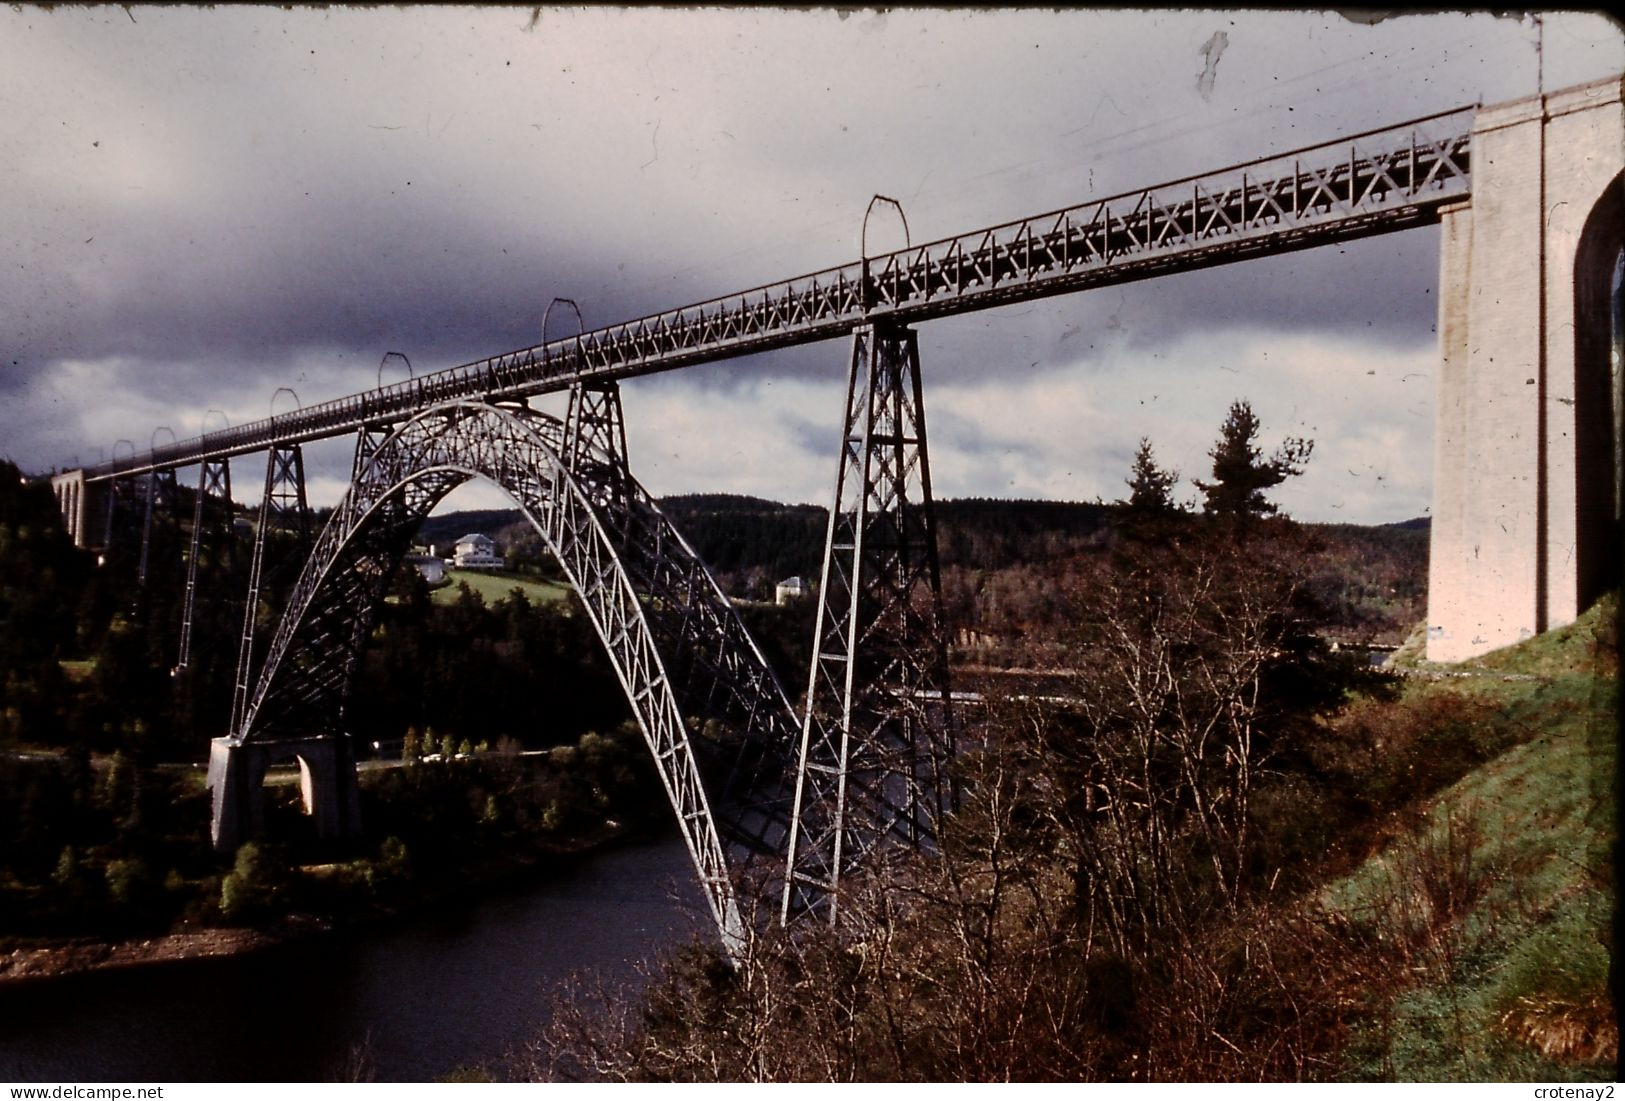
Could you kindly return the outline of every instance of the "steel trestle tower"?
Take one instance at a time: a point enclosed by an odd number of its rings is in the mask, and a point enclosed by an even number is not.
[[[904,327],[879,322],[854,331],[840,458],[823,566],[782,914],[786,923],[810,911],[834,920],[844,874],[888,836],[916,846],[931,842],[954,797],[947,770],[955,749],[948,703],[946,645],[916,333]]]

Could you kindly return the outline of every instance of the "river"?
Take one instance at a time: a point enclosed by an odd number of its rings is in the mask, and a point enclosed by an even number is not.
[[[38,985],[0,986],[0,1082],[325,1081],[344,1076],[356,1046],[364,1044],[378,1080],[427,1081],[459,1068],[495,1060],[540,1028],[553,994],[569,989],[575,974],[615,984],[636,982],[637,963],[710,928],[684,845],[675,837],[657,842],[625,845],[584,859],[546,882],[376,926],[311,937],[248,956],[82,975]]]

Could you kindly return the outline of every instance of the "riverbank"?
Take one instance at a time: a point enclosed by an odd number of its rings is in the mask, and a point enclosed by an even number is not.
[[[0,984],[38,982],[91,972],[242,955],[278,945],[302,931],[332,928],[316,919],[295,915],[286,919],[285,927],[272,929],[208,928],[176,931],[162,936],[120,941],[76,940],[68,944],[15,949],[0,957]]]
[[[431,885],[418,885],[415,895],[388,903],[376,902],[323,914],[291,913],[255,926],[187,926],[187,922],[167,933],[118,939],[77,937],[54,943],[20,945],[0,953],[0,986],[43,983],[93,972],[147,968],[254,954],[295,940],[340,930],[384,924],[443,906],[543,882],[580,860],[631,842],[651,840],[651,833],[607,821],[599,830],[532,850],[494,853],[464,868],[462,875]],[[299,871],[316,879],[333,865],[315,865]]]
[[[431,1082],[473,1066],[501,1067],[506,1054],[521,1050],[549,1023],[555,999],[588,989],[638,990],[655,959],[692,939],[715,936],[685,845],[673,830],[646,842],[640,834],[494,887],[383,920],[334,925],[330,932],[293,936],[277,946],[227,956],[93,970],[61,978],[0,985],[0,1081],[346,1082],[353,1080]]]

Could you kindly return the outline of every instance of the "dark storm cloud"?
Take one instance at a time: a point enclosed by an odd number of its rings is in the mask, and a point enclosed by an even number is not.
[[[675,119],[661,109],[660,40],[609,29],[625,39],[625,80],[598,75],[600,140],[619,149],[539,147],[555,128],[542,98],[498,132],[501,145],[456,126],[503,53],[502,35],[479,41],[490,51],[480,66],[442,49],[449,72],[422,69],[427,27],[414,30],[410,14],[312,21],[263,13],[252,26],[293,40],[272,48],[237,19],[195,20],[248,54],[259,75],[225,75],[223,62],[197,55],[186,23],[129,41],[140,29],[79,27],[94,49],[64,50],[71,59],[112,68],[121,91],[140,78],[115,67],[143,63],[142,50],[161,49],[186,59],[196,79],[149,93],[143,125],[191,126],[197,137],[180,153],[179,171],[207,173],[201,201],[146,206],[124,218],[117,203],[86,204],[83,217],[46,215],[40,245],[56,255],[6,274],[21,283],[44,271],[51,298],[39,302],[19,345],[24,361],[109,355],[258,365],[283,353],[407,346],[434,362],[461,361],[535,339],[530,315],[552,293],[588,301],[599,324],[852,258],[857,250],[770,247],[713,267],[708,259],[753,231],[814,235],[838,213],[844,189],[850,225],[822,239],[853,238],[865,190],[916,191],[918,220],[946,232],[968,229],[991,216],[1036,212],[1050,197],[1073,202],[1112,184],[1139,184],[1236,159],[1240,136],[1262,145],[1292,144],[1301,128],[1366,124],[1367,103],[1309,121],[1239,127],[1212,104],[1167,87],[1164,98],[1208,111],[1150,126],[1120,110],[1104,80],[1114,64],[1104,44],[1062,18],[1032,19],[1031,70],[1004,73],[1013,113],[1000,120],[1015,139],[987,131],[997,113],[963,111],[970,84],[950,67],[967,37],[965,12],[916,22],[950,66],[944,74],[906,37],[907,16],[869,20],[851,47],[820,52],[821,68],[798,70],[782,90],[807,102],[782,123],[747,103],[705,127],[703,110]],[[733,126],[753,139],[747,158],[766,190],[708,197],[682,196],[680,178],[709,168],[711,130]],[[1290,315],[1310,324],[1347,317],[1346,295],[1330,277],[1291,281]],[[742,18],[745,29],[769,40],[738,64],[737,81],[769,79],[790,30]],[[361,67],[381,88],[356,94],[342,72],[375,37],[396,45],[388,63]],[[1123,31],[1202,42],[1204,22],[1132,18],[1110,25]],[[1072,157],[1071,144],[1110,155],[1100,172],[1049,171],[1031,152]],[[558,46],[525,55],[531,69],[602,64]],[[1178,313],[1208,324],[1212,297],[1174,290]],[[105,113],[100,127],[109,160],[134,139]],[[414,82],[454,84],[465,100],[439,108]],[[656,218],[612,206],[616,197],[669,207]],[[977,172],[977,161],[1016,155],[1017,170]],[[559,195],[557,161],[574,161],[580,177]],[[1026,183],[1031,206],[1012,210],[1009,194]],[[649,189],[627,178],[634,163],[639,175],[664,172]],[[1158,83],[1169,85],[1180,67],[1168,53]],[[1237,30],[1234,64],[1244,64],[1249,37]],[[898,94],[884,101],[863,93],[891,83]],[[1021,35],[1002,36],[1007,66]],[[1275,298],[1258,275],[1255,303]],[[912,132],[874,123],[905,117]],[[335,89],[350,99],[334,105],[321,98]],[[1095,101],[1087,118],[1067,104]],[[639,36],[651,51],[637,66]]]
[[[576,299],[591,328],[855,259],[864,208],[874,192],[901,198],[918,242],[1472,101],[1526,94],[1534,77],[1531,28],[1488,16],[1406,17],[1369,28],[1311,13],[887,12],[544,10],[422,8],[300,10],[147,8],[12,8],[0,14],[0,166],[7,202],[0,205],[0,446],[31,465],[48,465],[174,419],[195,426],[211,408],[260,417],[277,385],[293,385],[307,404],[373,385],[383,351],[405,351],[419,373],[534,343],[550,296]],[[1010,454],[1020,424],[992,425],[1001,391],[1071,387],[1082,369],[1121,404],[1143,364],[1168,361],[1205,342],[1250,355],[1264,341],[1319,335],[1381,354],[1430,342],[1436,236],[1422,231],[922,325],[921,352],[930,384],[957,387],[964,406],[933,421],[933,438],[979,456]],[[798,455],[828,448],[848,352],[833,341],[638,382],[628,399],[660,406],[668,491],[727,439],[691,426],[774,402],[783,423],[749,425],[755,451],[771,452],[775,430]],[[1547,18],[1547,72],[1582,78],[1619,66],[1619,45],[1592,20]],[[1221,33],[1227,45],[1216,71],[1201,48]],[[1100,444],[1115,462],[1132,443],[1111,436]]]
[[[477,210],[443,199],[414,203],[356,193],[301,203],[280,194],[265,195],[251,215],[233,210],[169,210],[134,225],[84,226],[89,241],[74,241],[80,230],[60,225],[41,242],[44,247],[81,250],[85,256],[62,268],[22,267],[0,276],[0,288],[11,301],[34,299],[12,347],[28,358],[123,356],[183,360],[203,357],[255,365],[292,352],[323,348],[354,350],[409,344],[429,357],[468,356],[471,349],[500,349],[538,340],[545,299],[577,286],[610,284],[615,274],[610,265],[593,266],[588,246],[563,240],[543,248],[533,226],[516,230],[479,217]]]
[[[1380,345],[1410,345],[1431,340],[1436,320],[1437,230],[1422,229],[1218,268],[1199,270],[1140,285],[1115,308],[1118,322],[1142,345],[1165,333],[1180,334],[1219,327],[1236,326],[1288,333],[1318,331],[1347,336],[1356,334]]]

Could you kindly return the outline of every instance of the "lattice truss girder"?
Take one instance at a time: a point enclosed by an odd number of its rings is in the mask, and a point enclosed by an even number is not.
[[[761,656],[698,560],[623,467],[621,504],[611,508],[559,458],[566,449],[564,425],[529,409],[457,402],[422,413],[370,449],[347,496],[316,540],[305,570],[293,589],[238,735],[243,741],[342,732],[345,695],[365,644],[373,612],[419,523],[446,493],[471,477],[482,475],[508,490],[549,545],[587,609],[648,742],[719,927],[730,944],[743,934],[723,833],[711,810],[713,798],[730,809],[733,833],[754,848],[774,849],[788,829],[787,800],[772,801],[788,774],[796,727],[794,715]],[[589,468],[608,471],[616,459],[593,447]],[[744,773],[721,769],[716,763],[744,759],[754,767]],[[691,733],[686,719],[709,718],[704,735]]]
[[[567,388],[581,379],[618,377],[839,335],[865,323],[872,312],[888,312],[900,323],[1400,229],[1437,220],[1437,208],[1470,195],[1470,107],[1389,128],[1122,194],[908,248],[474,362],[103,465],[96,474],[194,462],[201,455],[258,451],[274,441],[306,440],[405,417],[432,404],[468,398],[515,397]]]
[[[947,770],[954,753],[951,717],[947,712],[947,665],[917,346],[912,331],[875,325],[855,332],[841,454],[819,597],[818,625],[801,742],[799,777],[783,904],[786,922],[808,912],[826,912],[833,921],[843,875],[888,837],[916,845],[930,841],[953,795]]]

